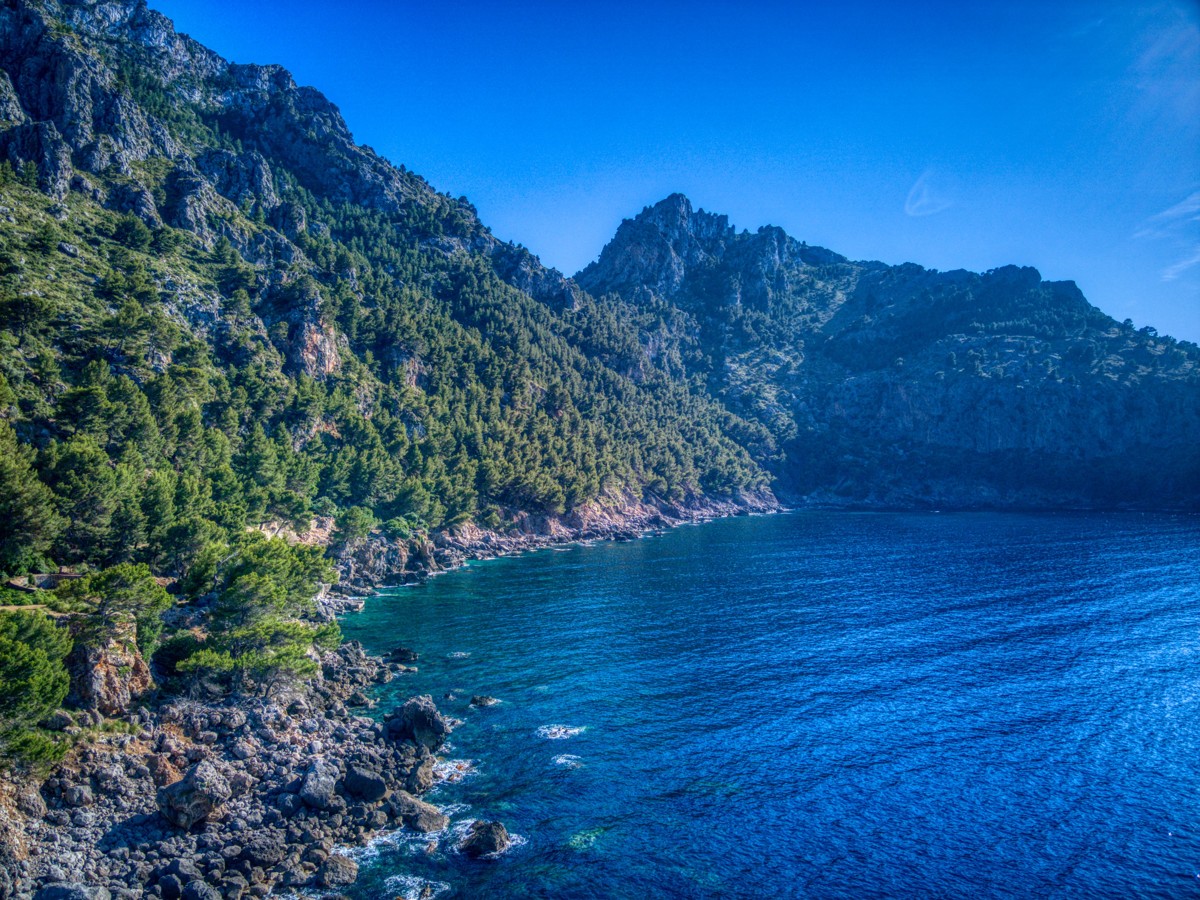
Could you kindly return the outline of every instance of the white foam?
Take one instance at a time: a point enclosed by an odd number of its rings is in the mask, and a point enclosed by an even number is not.
[[[433,768],[435,778],[440,782],[456,783],[478,773],[473,760],[465,759],[450,759],[436,762]]]
[[[540,726],[536,732],[538,736],[544,739],[559,740],[571,738],[580,734],[585,731],[587,726],[572,726],[557,724]]]
[[[583,766],[582,758],[576,755],[568,754],[560,754],[552,758],[553,762],[559,766],[572,769],[579,768]]]
[[[395,892],[406,900],[420,900],[423,890],[428,886],[431,890],[434,898],[450,891],[452,886],[447,883],[428,880],[415,875],[397,874],[388,877],[383,885],[388,892]]]
[[[448,659],[465,659],[471,656],[471,652],[460,651],[457,651],[446,654]]]

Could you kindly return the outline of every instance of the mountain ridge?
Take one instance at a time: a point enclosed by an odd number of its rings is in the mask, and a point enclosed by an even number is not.
[[[956,506],[1010,501],[1017,505],[1085,505],[1157,496],[1169,504],[1195,504],[1199,464],[1193,447],[1200,434],[1197,346],[1116,322],[1088,303],[1074,281],[1044,281],[1035,268],[1008,265],[981,273],[929,270],[912,263],[861,262],[793,239],[775,225],[738,233],[724,216],[693,209],[686,196],[673,194],[622,223],[597,260],[574,276],[582,287],[596,296],[615,295],[647,320],[643,332],[675,346],[679,375],[699,376],[732,411],[765,424],[785,449],[796,495],[857,502]],[[996,468],[1028,467],[1035,490],[1023,490],[1015,473],[980,479],[990,455]],[[943,485],[924,492],[893,483],[909,476]],[[926,457],[915,470],[896,456],[915,452]],[[857,472],[848,483],[836,471],[839,459]],[[824,472],[825,482],[796,470],[800,465]],[[956,469],[965,475],[959,489],[946,489]],[[1163,482],[1156,487],[1143,476],[1152,469]],[[1019,396],[1029,387],[1038,399]],[[980,412],[995,407],[995,418]]]
[[[447,817],[413,797],[435,783],[434,757],[450,727],[428,697],[410,700],[382,725],[359,716],[371,687],[408,672],[416,653],[399,647],[388,664],[341,640],[330,612],[342,600],[465,561],[580,538],[618,537],[692,518],[778,509],[777,493],[797,503],[872,507],[1200,507],[1198,348],[1111,322],[1069,284],[1044,283],[1034,270],[1006,267],[982,275],[852,261],[769,227],[742,233],[676,194],[623,224],[596,262],[571,280],[488,231],[472,206],[356,144],[336,105],[279,67],[231,63],[182,34],[141,0],[11,0],[0,8],[0,575],[0,898],[83,894],[233,896],[353,882],[354,863],[327,848],[363,842],[384,828],[444,829]]]

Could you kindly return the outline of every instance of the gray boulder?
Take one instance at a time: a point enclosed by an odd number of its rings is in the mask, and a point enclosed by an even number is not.
[[[287,855],[286,835],[279,831],[270,828],[250,833],[242,841],[242,850],[240,856],[255,866],[268,869],[280,863]]]
[[[418,799],[405,791],[395,791],[389,801],[389,810],[394,817],[402,820],[406,826],[417,832],[426,833],[444,830],[449,824],[449,818],[435,807]]]
[[[107,888],[99,886],[92,886],[76,883],[58,883],[45,886],[34,895],[34,900],[111,900],[111,893]]]
[[[202,881],[197,881],[189,884],[183,889],[182,900],[223,900],[222,893],[212,886]]]
[[[202,760],[190,769],[183,779],[158,791],[157,800],[159,811],[169,822],[183,829],[189,829],[214,814],[231,797],[232,793],[227,781],[210,761]]]
[[[352,763],[347,766],[347,772],[344,783],[347,793],[357,798],[370,802],[381,800],[387,795],[387,783],[379,771],[359,763]]]
[[[407,776],[405,786],[410,793],[417,794],[423,793],[431,788],[435,782],[434,765],[434,757],[426,756],[418,764],[411,768]]]
[[[325,888],[334,888],[352,884],[356,881],[358,874],[358,865],[350,858],[337,854],[331,854],[320,867],[317,877],[318,885]]]
[[[473,858],[491,857],[501,854],[511,846],[511,839],[504,825],[498,821],[488,822],[480,820],[472,823],[470,831],[459,846],[460,851]]]
[[[394,717],[387,722],[387,735],[393,741],[410,741],[435,753],[443,745],[453,728],[453,723],[439,712],[431,696],[425,695],[409,699]]]
[[[311,763],[305,775],[299,793],[301,800],[309,806],[316,809],[328,809],[335,804],[337,782],[340,774],[336,765],[328,760],[318,758]]]

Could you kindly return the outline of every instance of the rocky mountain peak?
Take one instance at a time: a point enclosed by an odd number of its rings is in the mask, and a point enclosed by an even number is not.
[[[605,246],[598,260],[579,273],[575,278],[585,289],[600,293],[607,291],[625,292],[641,287],[660,297],[672,297],[679,291],[690,269],[706,266],[721,258],[735,234],[726,217],[694,209],[689,199],[681,193],[675,193],[642,211],[637,217],[623,221],[612,241]]]
[[[744,302],[761,305],[789,282],[790,273],[799,268],[844,263],[844,256],[794,240],[780,226],[762,226],[755,233],[735,231],[727,216],[694,209],[686,195],[676,193],[645,209],[634,219],[624,221],[597,261],[575,275],[581,286],[595,294],[610,292],[633,296],[648,292],[655,297],[687,305],[689,296],[702,292],[712,301],[714,289],[722,302],[736,305]]]

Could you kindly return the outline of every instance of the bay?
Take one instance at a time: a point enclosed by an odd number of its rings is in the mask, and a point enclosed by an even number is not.
[[[351,897],[416,896],[425,884],[441,897],[1200,897],[1200,520],[1186,516],[1125,514],[860,513],[803,511],[783,515],[722,520],[629,542],[573,547],[472,564],[419,585],[386,592],[343,621],[344,634],[378,653],[403,644],[420,652],[419,671],[379,690],[380,710],[413,693],[431,693],[445,712],[464,719],[446,755],[467,777],[438,786],[426,799],[449,809],[458,835],[473,818],[501,819],[520,841],[497,861],[470,861],[453,849],[456,838],[397,835],[356,853],[363,870]],[[467,705],[473,694],[495,695],[502,703],[481,710]]]

